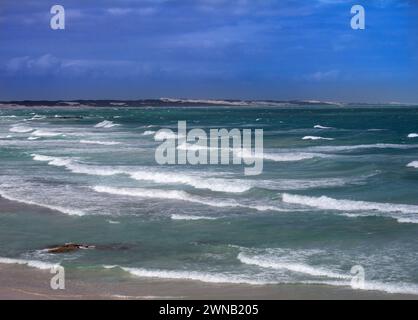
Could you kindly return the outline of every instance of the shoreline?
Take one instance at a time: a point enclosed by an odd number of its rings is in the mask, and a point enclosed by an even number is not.
[[[354,290],[347,287],[337,287],[322,285],[279,285],[214,284],[190,280],[179,280],[127,277],[112,280],[95,276],[91,277],[87,274],[81,278],[70,271],[66,273],[65,290],[51,290],[50,285],[51,278],[55,275],[48,270],[41,270],[22,265],[0,263],[0,300],[133,300],[224,300],[228,299],[251,300],[347,300],[397,300],[402,299],[417,300],[418,296],[406,294],[391,294],[378,291]]]

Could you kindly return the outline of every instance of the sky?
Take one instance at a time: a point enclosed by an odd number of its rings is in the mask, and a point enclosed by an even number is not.
[[[301,99],[352,102],[395,102],[418,103],[418,0],[151,0],[0,0],[0,100],[138,99],[169,97],[173,98],[230,99],[265,99],[286,100]],[[59,4],[65,8],[66,20],[65,30],[52,30],[50,26],[51,6]],[[363,5],[366,13],[366,30],[352,30],[350,23],[352,17],[351,8],[355,4]]]

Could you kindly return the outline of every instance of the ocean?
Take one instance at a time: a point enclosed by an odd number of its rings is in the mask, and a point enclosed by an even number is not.
[[[238,106],[90,107],[86,106],[36,107],[1,107],[0,115],[0,196],[14,205],[0,206],[0,263],[19,263],[45,270],[57,262],[75,274],[106,274],[107,282],[127,277],[193,280],[214,283],[240,283],[257,286],[283,284],[350,286],[352,266],[362,266],[365,276],[364,290],[375,290],[391,293],[418,293],[418,106],[333,106],[327,105],[271,106],[263,105],[242,107]],[[264,129],[264,166],[261,175],[245,176],[242,165],[158,165],[154,160],[155,149],[160,143],[153,139],[160,128],[176,129],[178,120],[187,121],[188,128]],[[51,254],[42,249],[67,242],[95,245],[96,249],[82,250],[65,254]]]

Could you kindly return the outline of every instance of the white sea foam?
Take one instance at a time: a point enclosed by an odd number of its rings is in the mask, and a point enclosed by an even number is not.
[[[155,269],[134,268],[130,268],[118,266],[104,266],[104,268],[110,269],[115,268],[119,268],[137,277],[150,278],[172,279],[187,280],[191,280],[204,282],[211,283],[221,283],[244,284],[260,285],[272,283],[268,281],[253,279],[250,277],[240,276],[232,274],[222,273],[214,273],[195,271],[178,271]]]
[[[378,143],[376,144],[351,145],[341,146],[317,146],[313,147],[305,148],[306,150],[324,152],[331,152],[346,151],[364,149],[413,149],[418,148],[418,144],[394,144]]]
[[[155,134],[155,131],[150,130],[146,130],[148,131],[143,132],[143,135],[146,136]]]
[[[11,116],[0,116],[0,119],[4,119],[3,118],[5,119],[12,118],[17,118],[17,116],[13,115],[9,115]]]
[[[30,127],[26,126],[18,125],[14,125],[16,126],[12,126],[9,130],[10,132],[19,133],[27,133],[33,131],[34,129]]]
[[[410,163],[407,165],[409,167],[418,168],[418,161],[414,161]]]
[[[303,263],[286,261],[282,261],[274,257],[270,256],[257,255],[251,256],[242,252],[240,252],[237,257],[239,261],[245,264],[254,265],[264,268],[283,269],[294,272],[301,273],[313,276],[332,278],[341,279],[351,279],[351,276],[338,273],[319,267],[313,267],[307,264]]]
[[[59,266],[59,264],[54,264],[52,263],[33,260],[16,259],[10,258],[0,257],[0,264],[13,264],[26,265],[29,267],[31,267],[43,270],[49,270],[57,266]]]
[[[111,168],[89,165],[85,165],[78,163],[75,159],[66,157],[58,157],[48,156],[36,154],[32,154],[33,160],[38,161],[47,162],[50,166],[64,167],[71,171],[75,173],[91,175],[109,176],[124,173],[123,171]]]
[[[418,133],[410,133],[409,135],[408,133],[408,138],[417,138],[418,137]]]
[[[79,216],[83,216],[85,212],[79,211],[81,210],[67,208],[60,206],[52,205],[44,203],[35,200],[25,199],[21,198],[23,197],[12,196],[0,190],[0,196],[8,200],[25,204],[37,206],[46,208],[51,210],[60,212],[65,214]]]
[[[415,217],[418,212],[418,206],[416,205],[397,204],[389,203],[378,203],[374,202],[358,201],[339,199],[335,199],[324,196],[318,197],[314,197],[286,194],[282,195],[283,202],[288,203],[312,207],[325,210],[348,211],[348,212],[355,211],[366,211],[382,213],[386,214],[390,213],[394,214],[397,213],[401,215],[388,215],[391,217],[398,220],[398,222],[405,222],[407,218],[409,223],[418,223],[418,215]],[[409,214],[409,216],[402,215],[403,214]]]
[[[113,145],[117,145],[121,143],[120,142],[108,141],[104,141],[88,140],[80,140],[80,143],[86,144],[90,144],[105,145],[109,146]]]
[[[91,188],[97,192],[125,196],[130,196],[144,198],[167,199],[184,201],[197,203],[215,207],[237,207],[240,205],[238,203],[232,200],[230,201],[219,201],[207,199],[192,195],[184,191],[173,190],[155,189],[131,188],[118,188],[102,186],[96,186]]]
[[[28,140],[37,140],[41,137],[35,137],[32,136],[28,137]]]
[[[51,131],[42,129],[38,129],[31,133],[33,136],[42,137],[54,137],[62,135],[62,133],[58,132]]]
[[[157,132],[156,132],[154,136],[154,138],[156,141],[160,141],[170,139],[176,139],[183,136],[177,133],[166,130],[161,130]]]
[[[317,136],[305,136],[301,139],[304,140],[335,140],[332,138],[328,138]]]
[[[116,126],[120,126],[120,125],[115,123],[112,121],[105,120],[99,123],[94,126],[96,128],[111,128]]]
[[[155,189],[131,188],[118,188],[103,186],[95,186],[91,188],[97,192],[123,196],[127,196],[143,198],[165,199],[190,202],[206,205],[213,207],[224,208],[231,207],[252,209],[259,211],[288,211],[287,209],[274,206],[262,205],[249,205],[238,202],[232,199],[209,199],[198,196],[192,195],[184,191],[173,190]]]
[[[190,175],[182,173],[154,171],[146,169],[139,171],[132,171],[111,167],[105,167],[90,165],[79,163],[76,159],[65,157],[59,157],[47,156],[36,154],[32,154],[33,159],[36,161],[43,161],[53,166],[64,167],[73,172],[81,174],[108,176],[120,174],[125,174],[136,180],[143,181],[150,181],[162,184],[186,184],[198,189],[208,189],[212,191],[221,192],[241,193],[250,190],[252,187],[251,183],[240,180],[225,179],[219,178],[204,178],[194,175]]]
[[[240,150],[235,150],[237,156],[248,159],[263,159],[278,162],[287,162],[300,161],[310,159],[317,157],[328,157],[325,155],[318,153],[294,152],[267,153],[266,152],[260,153],[256,153],[249,151],[251,150],[244,149]]]
[[[202,178],[198,176],[181,173],[171,172],[156,172],[143,170],[129,174],[133,179],[145,181],[151,181],[156,183],[171,184],[186,184],[198,189],[208,189],[212,191],[221,192],[242,193],[251,189],[251,184],[244,181],[218,178]]]
[[[315,125],[314,128],[317,129],[333,129],[333,127],[329,127],[320,125]]]
[[[215,217],[201,216],[192,215],[176,214],[172,214],[171,217],[171,219],[176,220],[216,220],[216,218]]]

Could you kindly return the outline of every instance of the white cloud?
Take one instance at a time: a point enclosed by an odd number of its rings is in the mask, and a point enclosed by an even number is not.
[[[331,70],[329,71],[320,71],[310,74],[304,76],[304,77],[306,80],[315,81],[324,81],[335,80],[339,77],[340,73],[340,71],[338,70]]]

